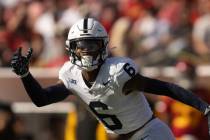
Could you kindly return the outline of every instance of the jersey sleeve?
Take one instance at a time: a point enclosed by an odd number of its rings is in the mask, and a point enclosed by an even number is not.
[[[66,61],[59,71],[59,78],[58,76],[59,80],[61,80],[63,82],[66,88],[70,88],[68,86],[67,78],[66,80],[67,74],[67,70],[69,70],[71,63],[68,61],[67,63]]]
[[[116,68],[116,72],[114,77],[115,83],[117,87],[119,92],[121,93],[122,91],[122,89],[125,83],[138,73],[139,70],[138,67],[132,59],[128,58],[123,58],[123,60],[122,58],[118,64],[117,62]]]

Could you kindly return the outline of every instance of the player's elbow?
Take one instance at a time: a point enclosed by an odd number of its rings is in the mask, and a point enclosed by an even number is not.
[[[33,101],[32,99],[33,104],[37,107],[42,107],[48,105],[46,102],[37,101]]]
[[[34,103],[36,107],[42,107],[46,105],[42,104]]]
[[[38,102],[33,102],[36,107],[41,107],[45,106],[45,104],[37,103]]]

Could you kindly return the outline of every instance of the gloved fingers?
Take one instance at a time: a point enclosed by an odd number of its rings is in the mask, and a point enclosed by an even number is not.
[[[20,57],[21,55],[22,47],[19,47],[15,52],[13,56],[16,57],[14,56]]]
[[[17,49],[12,58],[11,63],[16,63],[14,62],[19,63],[17,62],[22,60],[21,50],[22,52],[22,47],[21,47]],[[14,67],[14,64],[13,65]]]
[[[22,48],[23,47],[19,47],[17,51],[18,51],[18,55],[21,56]]]
[[[18,65],[18,63],[14,61],[11,62],[11,67],[13,72],[17,73],[19,68]]]
[[[12,60],[11,63],[12,66],[17,66],[18,64],[16,63],[19,63],[15,60]]]
[[[20,65],[17,60],[15,61],[11,61],[11,66],[13,70],[15,70],[19,69]]]
[[[19,57],[17,56],[13,56],[11,60],[11,61],[15,61],[19,59]]]
[[[13,68],[17,68],[18,65],[21,58],[21,48],[18,48],[14,54],[11,60],[11,65]]]
[[[32,48],[29,48],[26,56],[25,56],[27,60],[30,60],[31,56],[32,56],[33,50]]]

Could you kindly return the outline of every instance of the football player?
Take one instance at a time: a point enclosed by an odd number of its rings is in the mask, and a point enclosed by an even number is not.
[[[28,49],[28,53],[25,57],[21,53],[21,48],[19,48],[12,58],[11,65],[14,72],[21,77],[22,82],[33,103],[39,107],[54,103],[63,100],[70,95],[75,95],[82,100],[88,109],[99,121],[103,123],[108,133],[112,133],[119,134],[119,139],[122,140],[126,139],[135,140],[174,140],[174,137],[169,127],[154,116],[143,93],[144,92],[160,95],[168,96],[183,103],[191,106],[202,112],[205,116],[210,116],[209,104],[194,95],[194,94],[175,84],[145,77],[139,73],[137,65],[130,59],[126,57],[108,57],[108,48],[109,38],[107,33],[104,28],[99,22],[92,18],[85,18],[75,23],[71,28],[68,34],[68,38],[66,42],[67,47],[66,48],[69,54],[70,60],[65,63],[59,72],[59,82],[54,85],[44,88],[38,83],[29,71],[29,63],[32,53],[32,49]]]

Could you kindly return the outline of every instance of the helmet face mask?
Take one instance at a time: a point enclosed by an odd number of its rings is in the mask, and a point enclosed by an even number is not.
[[[97,21],[91,18],[87,18],[89,19],[83,19],[73,25],[69,32],[67,42],[66,40],[67,49],[69,53],[70,57],[70,61],[74,64],[79,66],[82,70],[91,71],[98,68],[98,66],[102,64],[108,56],[108,51],[107,47],[108,43],[108,35],[106,31],[102,25]]]

